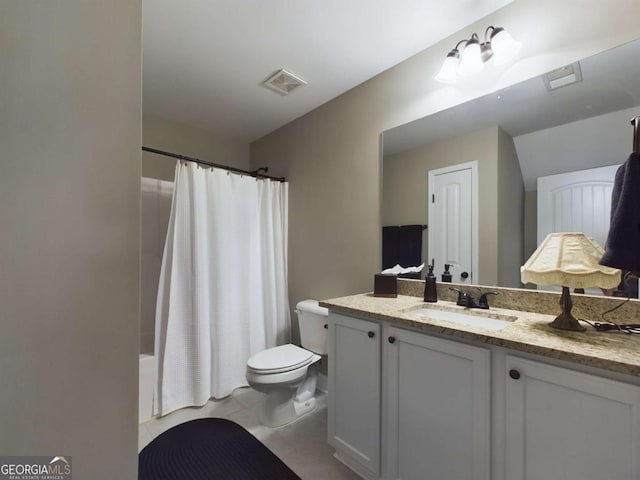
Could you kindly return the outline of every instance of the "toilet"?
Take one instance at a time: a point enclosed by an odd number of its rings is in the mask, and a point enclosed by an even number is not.
[[[262,351],[249,358],[246,369],[246,379],[251,387],[266,395],[260,409],[260,420],[265,426],[276,427],[289,423],[314,410],[316,406],[315,394],[317,379],[317,363],[327,352],[327,331],[328,309],[319,306],[317,300],[305,300],[297,303],[296,310],[298,318],[302,348],[292,344],[282,345]]]

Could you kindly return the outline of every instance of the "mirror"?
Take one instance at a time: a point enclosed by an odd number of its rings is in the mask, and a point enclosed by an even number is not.
[[[640,39],[582,60],[548,75],[533,78],[502,90],[383,132],[383,167],[382,226],[429,225],[428,204],[431,195],[427,185],[428,171],[472,161],[478,161],[478,224],[477,271],[472,283],[521,288],[519,268],[537,247],[537,178],[546,176],[620,164],[626,160],[632,149],[633,133],[629,120],[640,112]],[[424,234],[422,259],[426,264],[431,261]],[[438,276],[443,270],[442,265],[435,265]],[[580,80],[569,84],[568,78]]]

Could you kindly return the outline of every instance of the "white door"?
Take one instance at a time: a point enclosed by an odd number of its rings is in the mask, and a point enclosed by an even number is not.
[[[391,327],[385,327],[383,343],[384,359],[384,387],[386,394],[386,474],[384,478],[396,480],[490,480],[490,350]]]
[[[451,265],[450,270],[453,276],[452,281],[456,283],[477,283],[477,213],[477,162],[469,162],[454,166],[429,171],[429,197],[428,259],[435,262],[434,272],[438,274],[443,273],[445,264]]]
[[[611,196],[615,175],[619,165],[604,167],[542,177],[538,178],[537,186],[538,190],[537,195],[538,200],[537,241],[538,245],[543,241],[547,234],[555,232],[581,232],[592,238],[603,247],[607,236],[610,220]]]
[[[640,387],[508,355],[505,376],[507,381],[506,396],[506,428],[505,479],[517,480],[640,480]]]
[[[329,313],[329,340],[328,371],[329,379],[328,442],[341,454],[342,460],[367,477],[378,477],[380,465],[380,401],[381,367],[380,326],[376,323],[344,316],[339,314]]]

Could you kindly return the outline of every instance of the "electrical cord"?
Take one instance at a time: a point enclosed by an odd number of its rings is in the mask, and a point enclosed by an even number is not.
[[[604,322],[591,322],[585,319],[580,319],[593,327],[596,331],[603,332],[610,332],[614,331],[629,334],[640,334],[640,324],[617,324],[606,320],[604,316],[616,310],[629,302],[631,298],[627,296],[627,299],[610,310],[604,312],[600,315]]]
[[[640,334],[640,324],[621,324],[594,322],[592,323],[585,319],[581,319],[593,327],[596,331],[603,332],[607,332],[614,331],[629,334]]]

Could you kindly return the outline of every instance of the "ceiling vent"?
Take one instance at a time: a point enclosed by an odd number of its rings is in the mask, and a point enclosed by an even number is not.
[[[308,83],[285,69],[281,69],[262,83],[263,85],[283,95],[287,95],[292,91]]]
[[[580,82],[583,80],[580,65],[581,63],[578,62],[565,66],[547,73],[543,77],[547,90],[550,91],[576,83]]]

